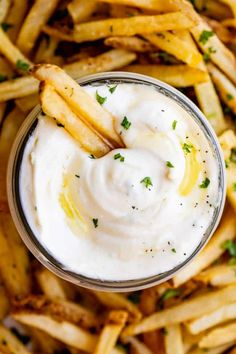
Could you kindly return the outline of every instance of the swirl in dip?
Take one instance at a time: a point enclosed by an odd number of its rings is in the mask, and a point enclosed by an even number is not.
[[[20,173],[20,194],[24,212],[30,226],[40,242],[61,264],[64,268],[94,279],[119,281],[144,278],[170,270],[184,261],[194,252],[212,221],[218,197],[219,173],[217,162],[208,140],[192,117],[173,100],[156,91],[152,86],[137,84],[120,84],[112,88],[108,86],[85,86],[86,91],[96,99],[96,91],[101,96],[106,98],[103,107],[112,113],[115,118],[115,127],[126,145],[126,149],[116,149],[97,160],[87,152],[60,126],[54,120],[44,116],[38,117],[38,123],[25,148]]]

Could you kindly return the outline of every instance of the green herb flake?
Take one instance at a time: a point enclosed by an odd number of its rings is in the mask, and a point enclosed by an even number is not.
[[[214,32],[212,31],[203,30],[201,34],[200,35],[199,39],[199,43],[206,44],[209,38],[213,36],[214,36]]]
[[[210,179],[207,177],[206,177],[199,186],[199,188],[205,189],[209,186],[210,182]]]
[[[96,98],[97,102],[101,105],[105,104],[104,103],[107,99],[107,97],[103,97],[98,94],[98,91],[96,91]]]
[[[126,130],[128,130],[130,128],[131,124],[130,120],[129,122],[128,120],[126,116],[125,116],[122,121],[121,124],[122,127]]]
[[[118,85],[113,85],[115,86],[107,86],[109,87],[109,91],[112,95],[114,93]]]
[[[236,148],[232,148],[230,154],[229,160],[232,162],[236,164]]]
[[[222,249],[223,249],[228,251],[229,255],[236,258],[236,243],[234,241],[230,240],[226,240],[222,245]]]
[[[234,182],[232,187],[234,192],[236,192],[236,182]]]
[[[146,177],[144,178],[139,182],[144,184],[146,188],[150,188],[148,187],[153,186],[152,182],[150,177]]]
[[[234,98],[232,94],[228,93],[226,95],[226,99],[229,101],[234,99],[232,98]]]
[[[176,253],[176,249],[174,248],[173,248],[170,250],[174,253]]]
[[[121,161],[119,162],[124,162],[125,158],[124,156],[123,156],[119,153],[118,153],[114,155],[114,160],[115,160],[119,159]]]
[[[140,302],[140,298],[141,292],[139,291],[135,291],[128,295],[128,300],[135,304],[139,304]]]
[[[13,25],[9,23],[3,22],[2,21],[1,26],[2,30],[5,32],[7,32],[11,27],[12,29]]]
[[[167,289],[163,294],[161,297],[160,302],[163,302],[171,298],[176,297],[180,295],[180,290],[176,289]]]
[[[185,154],[191,153],[191,151],[193,147],[191,144],[184,143],[182,147],[184,152],[185,152]]]
[[[28,71],[28,70],[30,66],[28,63],[23,61],[24,60],[18,59],[16,63],[16,68],[23,71]]]
[[[172,129],[175,130],[176,129],[177,121],[175,119],[172,123]]]
[[[99,227],[98,226],[98,219],[97,218],[93,218],[92,221],[95,228]]]
[[[6,76],[2,74],[0,74],[0,82],[3,82],[7,80],[7,76]]]
[[[166,166],[170,168],[174,168],[174,165],[169,161],[167,161],[166,164]]]
[[[204,61],[207,62],[210,60],[210,56],[212,53],[216,53],[216,50],[214,48],[210,47],[209,47],[207,51],[207,52],[204,53],[203,56]]]

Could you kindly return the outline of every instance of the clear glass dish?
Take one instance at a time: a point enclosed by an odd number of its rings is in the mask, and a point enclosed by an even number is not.
[[[48,252],[39,241],[32,231],[26,219],[21,203],[19,187],[19,175],[22,158],[25,146],[30,135],[36,127],[37,117],[41,110],[40,105],[36,106],[28,116],[20,129],[13,145],[9,161],[7,181],[8,198],[10,209],[13,219],[18,231],[26,245],[38,260],[46,267],[57,275],[77,285],[102,291],[115,291],[119,292],[143,289],[168,280],[184,267],[191,262],[201,249],[206,245],[217,226],[221,217],[224,206],[225,198],[225,173],[224,162],[216,135],[207,120],[195,104],[180,92],[172,87],[155,79],[142,75],[124,72],[112,72],[108,73],[102,73],[93,75],[77,80],[80,85],[112,84],[125,83],[151,85],[160,93],[172,99],[179,105],[189,113],[202,130],[209,142],[213,150],[219,169],[219,189],[218,202],[211,223],[194,252],[182,263],[170,270],[150,277],[139,279],[124,281],[103,281],[99,279],[93,279],[73,272],[69,270]]]

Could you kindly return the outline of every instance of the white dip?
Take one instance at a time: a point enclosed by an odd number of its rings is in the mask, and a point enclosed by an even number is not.
[[[112,94],[107,86],[87,87],[85,88],[95,98],[96,89],[101,97],[108,97],[102,106],[115,116],[115,126],[127,148],[114,150],[102,158],[94,159],[61,127],[57,126],[55,121],[45,116],[40,117],[35,131],[29,139],[24,152],[20,176],[21,199],[26,217],[32,229],[43,246],[67,269],[92,278],[108,280],[128,280],[151,276],[172,269],[185,260],[196,249],[212,220],[218,196],[218,170],[217,163],[207,139],[192,118],[175,102],[159,93],[153,87],[137,84],[119,84]]]

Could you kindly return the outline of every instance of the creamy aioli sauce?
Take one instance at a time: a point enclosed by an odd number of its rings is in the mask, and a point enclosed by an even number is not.
[[[67,133],[63,127],[59,127],[54,120],[40,115],[36,129],[26,145],[21,168],[20,181],[21,200],[27,220],[41,243],[65,268],[92,278],[107,280],[129,280],[151,276],[172,269],[186,259],[196,249],[212,220],[218,197],[218,166],[208,141],[194,120],[174,101],[158,92],[152,87],[138,84],[119,84],[112,94],[107,86],[89,86],[84,88],[95,98],[97,91],[101,97],[108,97],[102,106],[115,116],[115,128],[122,138],[127,148],[114,150],[101,158],[95,159],[82,149],[78,143]]]

